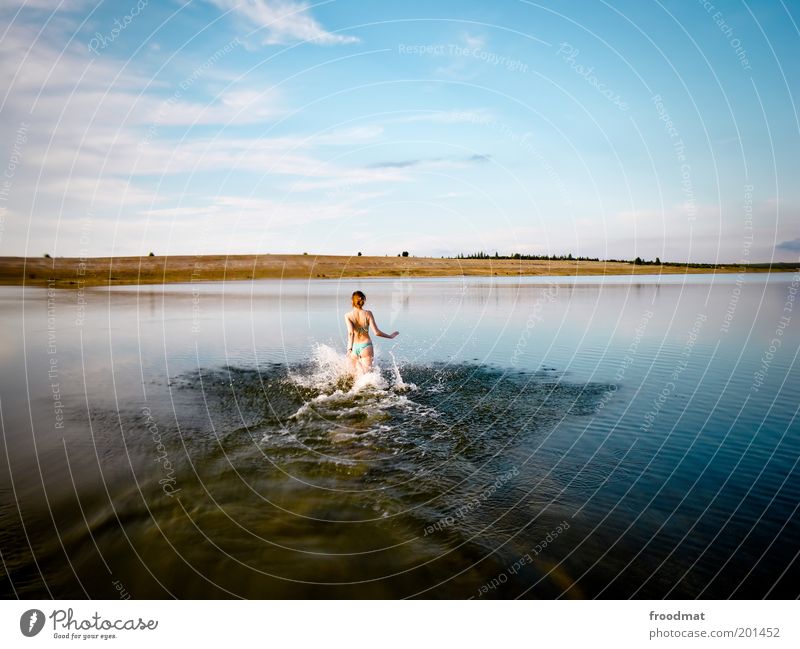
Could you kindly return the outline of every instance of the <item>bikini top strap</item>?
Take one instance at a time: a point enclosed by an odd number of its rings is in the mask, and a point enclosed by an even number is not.
[[[351,323],[355,329],[363,333],[367,333],[369,329],[369,318],[367,315],[367,320],[364,326],[359,325],[356,318],[351,319]]]

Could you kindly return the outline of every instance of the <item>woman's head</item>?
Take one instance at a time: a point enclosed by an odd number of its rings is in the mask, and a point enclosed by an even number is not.
[[[360,291],[355,291],[352,295],[352,302],[353,306],[358,308],[362,308],[364,304],[366,299],[364,293]]]

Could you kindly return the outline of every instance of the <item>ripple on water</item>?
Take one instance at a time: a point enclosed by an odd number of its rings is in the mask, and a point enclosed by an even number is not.
[[[560,491],[545,454],[525,461],[525,454],[566,418],[590,414],[608,386],[570,384],[555,372],[512,372],[471,363],[396,364],[392,361],[357,379],[349,374],[343,357],[321,345],[307,363],[205,368],[170,379],[170,390],[155,391],[147,401],[177,482],[175,499],[161,492],[162,466],[154,462],[154,439],[140,411],[114,413],[125,425],[125,456],[137,478],[136,498],[113,496],[117,512],[86,507],[91,532],[83,525],[66,539],[76,548],[93,544],[124,554],[114,523],[122,524],[135,547],[156,548],[165,539],[196,565],[213,565],[221,549],[263,571],[291,579],[334,581],[346,574],[381,576],[392,571],[403,574],[413,566],[445,556],[455,566],[470,565],[504,543],[515,529],[538,529],[537,517]],[[452,524],[427,535],[425,530],[471,502],[479,503]],[[252,553],[266,543],[272,548],[269,553]],[[513,478],[497,480],[518,466]]]

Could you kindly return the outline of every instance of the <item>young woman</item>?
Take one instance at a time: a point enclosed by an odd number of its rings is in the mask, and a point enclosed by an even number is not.
[[[370,326],[376,336],[391,339],[395,338],[400,332],[396,331],[391,334],[386,334],[379,329],[371,311],[364,310],[363,306],[366,300],[364,293],[356,290],[352,295],[353,310],[345,314],[345,320],[348,332],[348,344],[347,351],[353,373],[358,369],[362,372],[369,372],[372,367],[374,352],[369,334]]]

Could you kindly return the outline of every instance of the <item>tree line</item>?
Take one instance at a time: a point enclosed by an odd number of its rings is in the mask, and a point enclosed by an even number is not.
[[[518,253],[500,255],[497,251],[493,255],[480,251],[471,253],[460,253],[453,259],[485,259],[508,260],[531,260],[554,261],[583,261],[615,263],[624,263],[636,265],[655,265],[706,268],[720,268],[723,264],[679,262],[662,262],[658,256],[653,260],[647,260],[638,256],[634,259],[601,259],[597,257],[575,256],[570,253],[558,255],[542,255]]]

